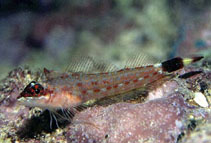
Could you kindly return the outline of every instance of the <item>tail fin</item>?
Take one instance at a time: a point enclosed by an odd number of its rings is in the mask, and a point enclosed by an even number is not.
[[[177,57],[166,61],[161,63],[162,67],[162,70],[168,72],[172,72],[180,69],[184,67],[185,66],[198,61],[202,59],[204,57],[200,56],[199,57],[185,58],[184,59],[180,57]]]

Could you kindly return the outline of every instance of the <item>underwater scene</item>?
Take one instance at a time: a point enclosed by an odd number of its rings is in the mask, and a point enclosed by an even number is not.
[[[211,0],[206,0],[5,0],[0,0],[0,143],[211,143]]]

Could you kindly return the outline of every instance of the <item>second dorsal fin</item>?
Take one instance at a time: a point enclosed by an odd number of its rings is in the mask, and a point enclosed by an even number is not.
[[[145,53],[140,53],[138,54],[137,54],[132,57],[131,57],[127,60],[126,61],[124,65],[124,68],[131,68],[144,66],[152,64],[154,64],[156,60],[157,63],[157,60],[151,56],[150,56]]]
[[[92,57],[89,56],[85,57],[79,56],[77,56],[70,59],[70,63],[69,64],[65,70],[65,72],[75,72],[92,73],[105,72],[109,72],[118,70],[120,69],[116,67],[116,66],[104,61],[100,60],[96,60]]]

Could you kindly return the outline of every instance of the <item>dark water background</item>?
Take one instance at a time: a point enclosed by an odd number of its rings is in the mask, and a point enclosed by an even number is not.
[[[84,57],[91,56],[98,60],[98,59],[113,63],[117,65],[137,54],[143,54],[153,58],[156,61],[164,60],[176,56],[188,56],[196,54],[202,54],[206,56],[210,56],[211,42],[211,0],[205,0],[129,0],[75,0],[0,0],[0,78],[4,77],[7,72],[12,69],[19,66],[27,65],[34,69],[46,67],[48,68],[62,70],[71,62],[70,58],[79,56]]]

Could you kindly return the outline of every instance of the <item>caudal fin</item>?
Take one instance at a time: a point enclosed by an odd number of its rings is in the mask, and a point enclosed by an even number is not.
[[[202,56],[197,56],[199,57],[186,58],[182,59],[184,58],[178,57],[174,58],[161,63],[162,67],[162,70],[168,72],[172,72],[180,69],[184,67],[185,66],[198,61],[202,59],[204,57]]]

